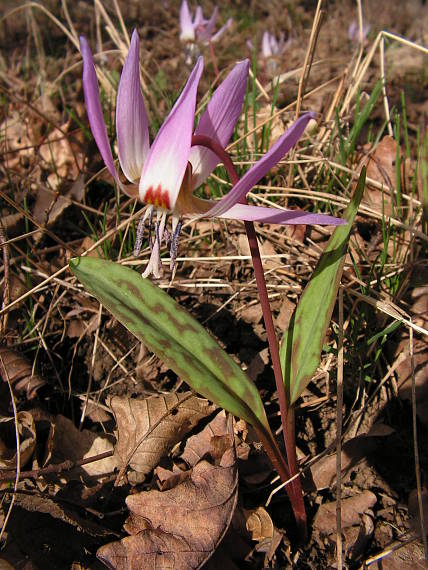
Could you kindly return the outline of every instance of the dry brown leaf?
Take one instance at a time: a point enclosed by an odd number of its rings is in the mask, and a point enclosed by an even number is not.
[[[247,511],[248,517],[246,523],[246,527],[251,536],[252,540],[259,541],[267,539],[272,539],[274,534],[274,526],[271,518],[267,511],[261,506],[256,509],[251,511]]]
[[[282,298],[282,304],[277,318],[276,319],[276,325],[281,331],[285,331],[288,327],[291,317],[295,308],[295,304],[286,297]]]
[[[70,199],[80,202],[84,198],[85,189],[84,176],[81,173],[74,178],[74,182],[58,189],[58,192],[52,193],[42,187],[39,187],[33,212],[34,219],[38,222],[43,225],[51,226],[71,204]],[[58,186],[58,182],[54,187]]]
[[[397,550],[388,552],[378,561],[370,565],[370,570],[403,570],[407,569],[418,570],[426,570],[426,563],[424,559],[424,554],[423,547],[419,542],[414,542],[409,544],[405,544]]]
[[[32,365],[24,355],[3,346],[0,350],[0,374],[4,381],[8,379],[16,392],[19,393],[25,392],[28,399],[34,398],[38,389],[47,382],[37,374],[33,374]]]
[[[376,504],[376,496],[370,491],[367,490],[355,496],[347,498],[341,501],[341,508],[342,514],[341,519],[342,529],[352,526],[360,524],[361,515]],[[318,530],[321,534],[328,535],[336,532],[336,501],[332,501],[321,505],[314,519],[313,525],[314,529]]]
[[[415,338],[413,346],[414,357],[412,366],[408,334],[407,329],[401,332],[401,338],[394,352],[394,357],[400,360],[396,369],[396,373],[399,380],[399,398],[407,400],[411,400],[412,387],[412,371],[414,366],[414,376],[416,391],[416,400],[417,404],[416,409],[419,419],[426,425],[428,425],[428,346],[425,338]],[[428,324],[428,288],[425,284],[424,286],[417,286],[412,289],[408,297],[412,319],[418,325],[426,328]],[[421,271],[417,279],[426,280],[426,273]]]
[[[416,533],[420,533],[419,509],[418,498],[418,494],[416,488],[410,492],[408,499],[408,511],[411,518],[411,523]],[[428,490],[425,488],[423,488],[421,494],[424,524],[425,531],[428,535]]]
[[[221,570],[239,570],[242,566],[242,561],[245,560],[253,548],[250,536],[246,528],[246,517],[243,509],[237,505],[234,512],[230,525],[224,537],[213,555],[203,566],[203,570],[217,570],[221,567]]]
[[[354,438],[346,442],[343,447],[341,458],[342,476],[349,474],[351,470],[363,460],[365,459],[367,455],[373,451],[377,445],[375,438],[365,435]],[[312,480],[317,490],[325,489],[334,486],[336,479],[336,454],[322,457],[311,469]]]
[[[69,338],[78,338],[83,335],[86,331],[88,327],[86,326],[84,321],[80,319],[71,319],[67,327],[66,334]]]
[[[269,361],[269,350],[270,349],[266,348],[257,353],[251,361],[248,367],[246,372],[249,377],[255,382],[257,378],[264,370]]]
[[[85,252],[90,248],[96,243],[92,237],[90,236],[86,236],[82,241],[79,247],[78,248],[79,253],[81,254]],[[103,255],[101,247],[97,247],[99,248],[92,249],[87,255],[90,257],[103,257]]]
[[[345,536],[346,536],[345,544],[350,545],[348,549],[348,557],[352,560],[358,560],[366,551],[369,542],[374,532],[374,523],[373,516],[365,513],[361,517],[361,522],[359,528],[356,529],[355,536],[350,536],[350,532],[346,535],[346,531],[353,531],[355,527],[345,529]]]
[[[240,314],[243,320],[248,323],[253,324],[257,324],[261,319],[263,315],[262,309],[259,303],[251,305],[243,309]]]
[[[7,119],[0,124],[0,130],[2,143],[7,140],[7,150],[16,152],[7,153],[7,164],[10,169],[26,167],[35,157],[35,147],[33,142],[30,137],[29,130],[29,121],[23,118],[21,113],[18,109],[14,109],[8,113]],[[6,150],[5,145],[2,144],[2,150]]]
[[[227,435],[212,437],[215,441],[211,443],[212,454],[216,455],[219,449],[227,447],[221,457],[217,457],[218,464],[214,465],[205,460],[198,462],[185,481],[174,488],[163,492],[153,490],[128,496],[126,502],[131,515],[124,527],[132,536],[99,548],[97,555],[109,567],[118,570],[139,570],[143,568],[180,568],[190,569],[200,568],[215,550],[229,526],[236,505],[237,495],[237,478],[236,459],[233,442],[233,429],[230,421]],[[226,445],[219,444],[218,438],[223,438]]]
[[[196,426],[200,420],[213,412],[217,408],[206,400],[195,396],[190,391],[182,394],[171,393],[140,400],[118,397],[113,397],[108,404],[114,414],[117,426],[117,443],[115,447],[115,456],[121,469],[128,466],[136,472],[139,480],[153,470],[158,464],[162,457],[192,429]]]
[[[89,419],[93,422],[98,422],[103,423],[112,420],[112,416],[104,409],[105,407],[100,405],[93,401],[87,401],[89,402],[81,401],[81,411],[85,410],[85,417]]]
[[[12,468],[16,467],[16,451],[15,428],[15,422],[13,417],[9,418],[0,418],[0,467],[5,468]],[[18,413],[18,426],[20,445],[20,463],[22,467],[29,461],[33,454],[36,444],[36,431],[33,417],[28,411],[22,411]]]
[[[219,460],[223,454],[223,450],[214,446],[219,437],[221,441],[225,441],[224,436],[227,431],[227,420],[226,413],[222,410],[212,421],[207,424],[201,432],[190,437],[187,441],[184,449],[181,455],[181,459],[185,461],[189,467],[193,467],[203,458],[208,454],[215,460]]]
[[[361,163],[367,165],[367,177],[378,182],[383,185],[384,191],[378,188],[368,185],[363,197],[363,202],[380,212],[384,211],[386,215],[392,215],[391,190],[395,192],[396,184],[396,173],[395,169],[396,153],[396,140],[392,137],[387,135],[382,138],[373,153],[365,160]],[[365,150],[370,150],[370,145],[366,145]]]
[[[71,420],[61,415],[57,415],[53,424],[50,430],[47,446],[48,451],[44,464],[56,464],[64,462],[65,460],[76,461],[82,459],[90,458],[109,451],[113,450],[112,438],[103,434],[96,433],[86,429],[79,431]],[[117,463],[115,457],[111,456],[98,461],[89,463],[71,471],[62,472],[61,477],[68,479],[75,479],[85,475],[90,477],[96,478],[111,474],[117,467]]]
[[[239,255],[246,256],[251,256],[250,248],[248,242],[246,235],[242,233],[238,235],[237,245],[237,248]]]
[[[260,251],[262,256],[270,256],[277,255],[277,252],[273,244],[268,240],[264,240],[260,247]],[[266,271],[277,268],[282,264],[280,258],[268,258],[263,260],[263,266]]]

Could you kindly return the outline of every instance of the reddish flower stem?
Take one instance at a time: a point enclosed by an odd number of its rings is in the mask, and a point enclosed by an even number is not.
[[[214,47],[211,41],[209,41],[209,48],[210,54],[216,77],[217,79],[219,76],[219,71],[217,63],[217,61],[214,50]]]
[[[294,416],[294,411],[293,407],[288,407],[283,378],[279,353],[279,347],[275,332],[272,314],[269,301],[261,258],[255,230],[253,222],[244,221],[251,254],[259,296],[265,324],[272,361],[277,391],[289,470],[291,477],[298,473],[298,465],[296,451]],[[300,477],[298,477],[286,487],[293,509],[300,538],[305,541],[307,537],[307,527],[306,514]],[[239,178],[233,163],[227,152],[217,143],[209,137],[202,135],[194,135],[192,139],[192,146],[204,146],[213,151],[222,161],[228,173],[233,185],[237,184]],[[282,474],[280,473],[281,479],[285,482]]]

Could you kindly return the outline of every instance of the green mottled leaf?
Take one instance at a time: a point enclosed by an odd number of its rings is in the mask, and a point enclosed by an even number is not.
[[[115,263],[96,258],[84,257],[72,259],[69,264],[72,271],[89,292],[93,294],[109,311],[182,379],[186,381],[194,390],[225,409],[242,418],[263,431],[269,439],[273,439],[270,431],[261,399],[255,386],[248,377],[198,322],[166,293],[147,279],[143,279],[140,274],[131,269]]]
[[[330,322],[344,265],[351,228],[362,197],[365,185],[366,172],[363,168],[355,191],[351,201],[344,213],[344,217],[348,223],[335,229],[323,253],[315,270],[300,299],[282,339],[280,356],[288,402],[290,406],[295,402],[316,372],[319,362],[325,335]]]

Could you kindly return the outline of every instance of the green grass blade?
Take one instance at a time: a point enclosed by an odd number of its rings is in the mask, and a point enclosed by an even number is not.
[[[255,386],[241,369],[221,348],[218,344],[198,322],[166,293],[147,279],[143,279],[139,273],[119,264],[97,258],[84,257],[72,259],[69,264],[72,271],[88,291],[92,294],[126,327],[177,374],[180,378],[184,380],[197,392],[234,414],[244,419],[260,430],[272,437],[260,396]]]
[[[382,87],[382,81],[378,80],[374,87],[369,99],[359,115],[356,120],[349,134],[346,152],[348,156],[354,151],[358,136],[360,133],[364,125],[368,119],[377,103],[377,101],[381,93]]]
[[[315,373],[318,365],[326,332],[329,325],[336,298],[346,256],[347,247],[352,225],[354,219],[364,191],[366,172],[364,167],[361,172],[358,184],[351,201],[346,210],[344,216],[348,223],[335,229],[325,249],[313,274],[302,295],[290,321],[289,328],[285,331],[281,346],[281,363],[284,375],[284,381],[290,407],[296,401]]]

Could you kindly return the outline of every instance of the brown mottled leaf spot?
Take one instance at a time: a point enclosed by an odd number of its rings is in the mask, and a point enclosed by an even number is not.
[[[175,318],[172,312],[166,309],[165,305],[158,303],[151,308],[155,314],[164,313],[168,320],[171,325],[171,329],[177,330],[181,336],[187,331],[196,334],[199,332],[198,327],[196,326],[187,318],[185,323],[180,322],[177,318]],[[174,311],[179,311],[181,307],[174,307]],[[187,317],[187,313],[184,315]]]

